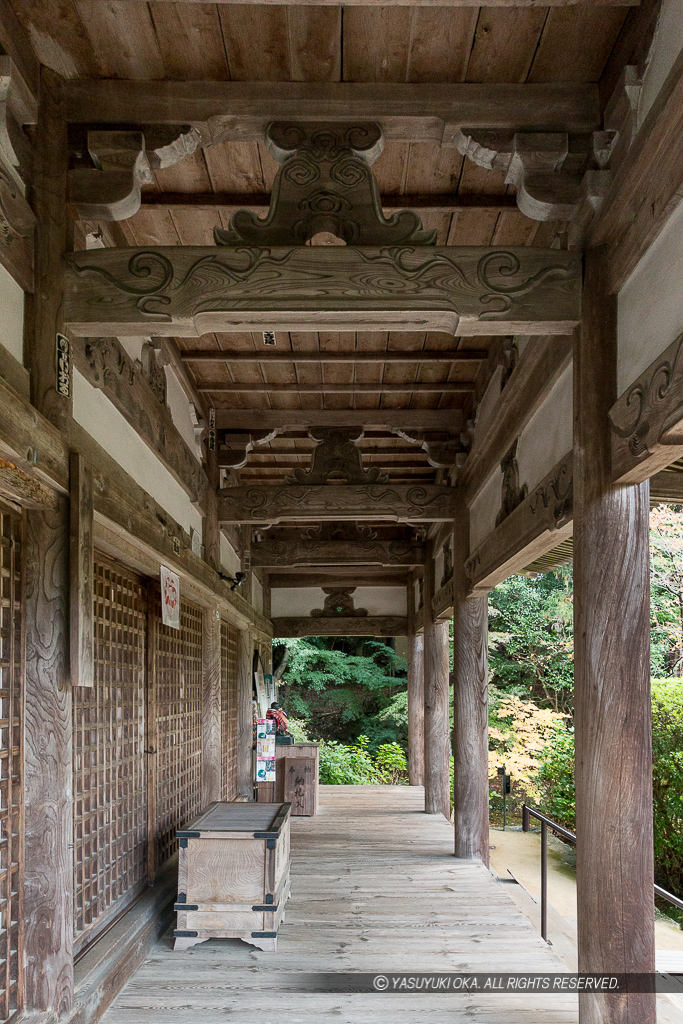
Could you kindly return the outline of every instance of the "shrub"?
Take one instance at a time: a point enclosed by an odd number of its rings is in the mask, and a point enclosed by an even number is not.
[[[683,681],[679,679],[653,680],[652,690],[653,746],[653,785],[655,872],[657,883],[679,895],[683,887]]]
[[[352,785],[375,784],[383,781],[379,776],[371,757],[367,749],[368,738],[360,735],[356,744],[350,747],[335,741],[321,741],[319,752],[319,779],[321,784],[336,785]]]
[[[573,832],[575,828],[574,738],[574,729],[557,729],[549,739],[536,776],[540,795],[539,807],[544,813]]]
[[[393,785],[403,784],[408,782],[407,761],[400,744],[394,742],[378,746],[375,758],[375,767],[383,783]]]

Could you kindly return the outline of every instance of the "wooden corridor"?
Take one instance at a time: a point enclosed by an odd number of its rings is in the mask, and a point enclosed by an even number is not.
[[[170,933],[166,933],[102,1018],[103,1024],[211,1024],[229,1020],[245,1024],[303,1024],[329,1020],[355,1024],[459,1024],[462,1020],[479,1024],[576,1024],[578,1003],[573,996],[537,994],[440,994],[418,995],[280,993],[278,975],[295,972],[450,971],[560,971],[567,970],[509,898],[504,885],[497,883],[481,863],[452,857],[453,831],[441,815],[423,815],[423,788],[323,786],[319,816],[293,819],[292,895],[276,953],[265,953],[234,940],[213,940],[184,953],[173,953]]]

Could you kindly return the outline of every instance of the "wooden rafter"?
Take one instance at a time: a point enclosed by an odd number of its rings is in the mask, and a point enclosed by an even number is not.
[[[356,565],[409,566],[424,564],[424,546],[416,542],[409,542],[374,539],[362,541],[326,541],[304,540],[299,537],[296,541],[266,540],[252,546],[252,566],[272,569],[302,565],[311,566],[335,565],[340,567]]]
[[[64,82],[65,117],[69,122],[113,124],[201,124],[218,117],[202,137],[209,143],[215,140],[262,141],[266,125],[273,120],[346,120],[352,110],[355,120],[379,122],[386,137],[410,141],[434,141],[453,146],[457,129],[462,126],[520,130],[589,131],[599,128],[601,122],[597,86],[588,84],[490,84],[282,82],[192,81],[145,81],[70,79]]]
[[[457,363],[481,362],[488,357],[488,352],[482,349],[391,351],[362,351],[344,352],[283,350],[273,351],[269,349],[252,351],[208,349],[185,349],[180,352],[180,358],[185,362],[207,363],[212,362],[247,363],[277,363],[288,362],[322,364],[355,363],[368,364],[426,362]]]
[[[313,423],[323,426],[366,426],[385,427],[390,430],[394,428],[419,428],[450,431],[460,430],[465,422],[461,409],[393,409],[345,410],[320,409],[314,410],[232,409],[216,408],[216,429],[277,429],[297,427],[306,429]]]
[[[293,389],[299,394],[355,394],[390,393],[394,394],[421,393],[468,394],[474,392],[475,384],[468,382],[416,382],[401,384],[377,382],[373,383],[306,383],[298,382]],[[267,393],[271,394],[292,393],[293,388],[292,384],[281,384],[269,382],[241,383],[221,381],[213,383],[202,383],[197,385],[197,390],[202,393]]]
[[[267,193],[190,192],[142,192],[142,205],[148,214],[156,210],[160,212],[183,213],[201,210],[217,210],[224,215],[229,215],[236,210],[243,208],[261,211],[269,208],[272,196]],[[433,213],[437,214],[470,210],[476,210],[485,213],[497,213],[517,209],[515,195],[478,194],[407,193],[403,194],[381,194],[379,203],[387,214],[408,208],[419,210],[421,214]]]
[[[319,617],[299,616],[301,617],[272,618],[274,637],[299,637],[320,635],[327,636],[331,635],[344,636],[404,636],[408,634],[408,622],[406,617],[398,616],[336,617]]]

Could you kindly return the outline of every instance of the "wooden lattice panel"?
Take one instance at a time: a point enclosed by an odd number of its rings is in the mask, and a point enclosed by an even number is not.
[[[0,833],[0,1020],[5,1024],[15,1019],[22,1007],[23,858],[24,836],[23,803],[22,694],[23,669],[21,539],[21,517],[0,505]]]
[[[145,747],[145,672],[146,588],[138,576],[99,556],[95,561],[94,632],[94,687],[73,687],[74,818],[74,927],[76,951],[81,949],[133,899],[147,881],[147,825]]]
[[[223,800],[233,800],[237,795],[237,654],[238,630],[222,621],[221,626],[221,791]]]
[[[156,766],[156,864],[160,865],[177,850],[175,830],[201,811],[202,718],[202,609],[184,600],[181,604],[181,627],[179,631],[162,625],[159,611],[155,627],[156,659],[155,670]],[[156,599],[155,608],[159,609],[160,602]]]

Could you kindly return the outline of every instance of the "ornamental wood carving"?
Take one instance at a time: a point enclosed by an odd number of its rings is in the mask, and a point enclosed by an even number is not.
[[[237,433],[220,432],[221,442],[220,440],[217,456],[217,463],[220,468],[243,468],[247,463],[249,454],[255,447],[269,442],[278,434],[276,429],[260,430]]]
[[[340,617],[304,617],[284,617],[272,619],[274,636],[285,638],[290,637],[323,636],[331,635],[342,636],[368,636],[375,637],[404,636],[408,634],[407,617],[395,616]]]
[[[307,485],[317,485],[326,483],[330,477],[342,477],[350,484],[363,484],[386,483],[389,477],[375,466],[367,470],[363,468],[361,451],[355,446],[364,437],[364,429],[357,427],[340,427],[330,428],[318,426],[309,428],[308,435],[311,440],[318,442],[311,455],[311,465],[307,471],[297,466],[285,482]]]
[[[322,587],[326,597],[322,609],[313,609],[310,614],[313,618],[328,617],[367,617],[368,613],[367,609],[361,608],[355,609],[353,595],[357,587]]]
[[[419,447],[426,452],[429,464],[436,468],[442,468],[461,467],[464,463],[470,444],[469,437],[463,432],[458,432],[431,430],[412,430],[395,428],[394,432],[404,440]]]
[[[517,247],[409,247],[359,248],[331,246],[272,248],[186,246],[136,249],[108,248],[67,254],[64,258],[64,322],[76,336],[145,335],[192,337],[215,331],[331,329],[440,330],[461,335],[570,334],[580,317],[581,255],[575,252]]]
[[[89,339],[81,346],[74,346],[77,367],[91,384],[104,392],[113,404],[160,459],[195,502],[202,501],[206,483],[201,467],[177,429],[167,407],[160,402],[158,393],[153,392],[144,376],[141,365],[130,358],[116,338]]]
[[[470,590],[491,588],[556,546],[563,540],[572,535],[573,493],[573,456],[570,451],[550,472],[496,528],[482,543],[464,565]]]
[[[519,470],[516,457],[518,441],[516,439],[501,461],[500,466],[503,475],[501,491],[501,507],[496,519],[496,526],[500,525],[505,518],[525,499],[528,493],[528,488],[526,484],[520,486],[519,479]]]
[[[219,490],[218,519],[224,523],[239,523],[266,524],[306,519],[325,520],[363,519],[367,520],[408,522],[417,521],[449,521],[454,517],[455,489],[439,485],[341,485],[314,486],[243,486]]]
[[[382,212],[379,189],[369,166],[383,150],[384,141],[380,125],[371,122],[354,124],[273,122],[266,128],[265,139],[267,149],[280,165],[273,184],[270,208],[267,217],[261,219],[252,210],[240,209],[232,215],[228,229],[214,228],[216,244],[229,246],[242,245],[276,246],[303,245],[320,232],[328,232],[350,245],[434,244],[437,231],[424,231],[419,216],[411,210],[405,210],[386,218]]]
[[[628,388],[611,408],[609,415],[612,432],[612,475],[615,482],[628,483],[641,482],[683,456],[683,335],[680,335]]]
[[[432,599],[432,617],[434,621],[445,621],[452,617],[454,596],[453,595],[453,584],[452,579],[443,584]]]
[[[381,565],[385,566],[404,565],[420,565],[424,563],[424,545],[395,540],[375,540],[355,541],[333,540],[306,540],[292,541],[267,538],[252,545],[252,566],[267,568],[300,565]]]
[[[595,211],[606,194],[611,175],[605,169],[618,135],[614,129],[572,136],[565,132],[517,132],[461,128],[457,135],[456,144],[459,151],[478,166],[506,173],[505,182],[516,187],[518,208],[529,218],[540,221],[569,221],[576,217],[585,202]]]
[[[94,166],[77,166],[69,171],[69,199],[81,219],[117,221],[132,217],[141,207],[141,185],[155,183],[153,171],[169,167],[196,150],[200,140],[199,134],[190,126],[157,125],[145,127],[137,131],[117,130],[97,130],[87,132],[87,150]]]

